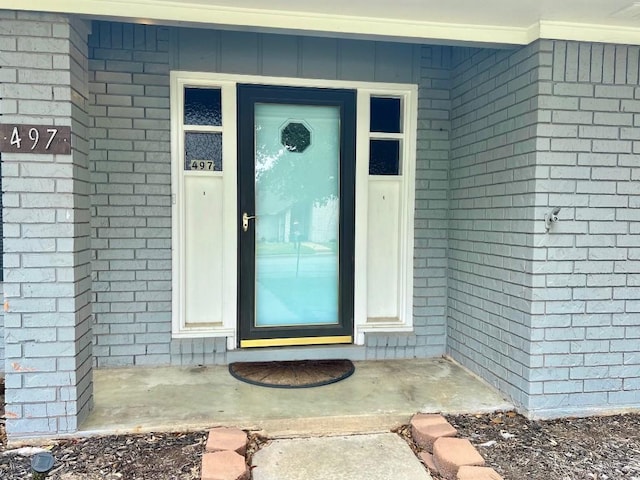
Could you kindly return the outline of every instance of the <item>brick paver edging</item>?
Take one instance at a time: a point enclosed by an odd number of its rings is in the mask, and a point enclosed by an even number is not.
[[[219,427],[210,430],[202,461],[201,476],[202,480],[250,480],[250,470],[246,462],[245,454],[248,438],[246,433],[239,429]]]
[[[468,440],[457,438],[457,430],[445,420],[443,416],[436,414],[417,414],[412,417],[410,424],[411,435],[414,442],[422,451],[418,455],[428,470],[432,473],[437,474],[448,480],[503,480],[501,476],[493,469],[484,466],[484,459]]]

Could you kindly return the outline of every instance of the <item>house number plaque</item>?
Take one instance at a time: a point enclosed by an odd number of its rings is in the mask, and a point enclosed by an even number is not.
[[[71,130],[69,126],[25,125],[0,124],[0,152],[11,153],[54,154],[64,154],[66,155],[71,153]]]

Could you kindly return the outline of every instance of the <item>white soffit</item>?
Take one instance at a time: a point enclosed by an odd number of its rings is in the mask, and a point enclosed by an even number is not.
[[[631,44],[640,44],[640,1],[619,0],[330,0],[151,0],[15,0],[0,0],[0,9],[58,12],[86,15],[92,18],[104,18],[125,21],[203,27],[207,26],[236,29],[364,38],[374,38],[413,42],[437,41],[443,43],[526,44],[539,38],[546,38]]]

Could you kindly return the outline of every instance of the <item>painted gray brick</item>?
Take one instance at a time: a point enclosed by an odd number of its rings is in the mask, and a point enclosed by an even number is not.
[[[612,391],[608,392],[608,403],[615,405],[637,405],[640,400],[640,393],[636,390],[632,389],[627,391]]]
[[[525,180],[531,173],[518,171],[523,166],[508,166],[503,160],[492,177],[484,175],[488,168],[496,169],[491,163],[501,157],[512,158],[515,152],[526,152],[535,150],[535,144],[529,144],[535,131],[513,132],[514,118],[522,119],[534,112],[531,105],[526,103],[516,104],[516,99],[529,97],[537,91],[516,76],[504,75],[492,87],[491,94],[485,97],[464,99],[466,92],[472,92],[483,75],[496,76],[510,65],[536,70],[535,47],[529,47],[505,57],[488,50],[488,58],[482,61],[482,73],[475,71],[483,52],[477,49],[466,61],[456,67],[452,89],[452,103],[459,106],[453,110],[452,144],[465,149],[453,149],[451,178],[455,178],[458,171],[473,175],[468,183],[450,183],[450,198],[470,198],[458,205],[450,201],[449,216],[449,323],[448,336],[449,352],[459,361],[475,370],[515,398],[523,398],[527,387],[523,378],[524,366],[514,359],[527,362],[527,354],[515,355],[509,352],[528,349],[521,337],[510,337],[503,334],[492,326],[503,310],[502,304],[519,305],[512,313],[521,315],[529,311],[528,302],[522,300],[523,285],[513,289],[513,298],[505,295],[496,295],[495,291],[507,291],[504,272],[521,268],[516,261],[506,262],[501,253],[508,249],[510,254],[515,253],[520,240],[510,232],[527,226],[504,217],[504,209],[514,208],[513,198],[530,192],[526,183],[513,182],[517,175]],[[547,95],[540,98],[540,102],[560,109],[578,110],[578,99],[571,97],[556,97]],[[500,115],[487,115],[492,101],[502,93]],[[450,241],[458,233],[468,235],[469,241],[457,244]],[[570,124],[565,131],[566,135],[575,136],[577,128]],[[462,293],[472,285],[478,296],[469,296]],[[491,302],[479,302],[479,298],[493,298]],[[528,339],[527,327],[520,332]],[[480,342],[470,342],[471,338],[479,338]],[[466,68],[476,73],[466,75]],[[496,188],[503,182],[506,188]],[[465,221],[470,215],[474,222]],[[491,188],[477,188],[483,184]],[[504,220],[486,220],[491,217]],[[458,152],[465,155],[457,158]],[[497,268],[488,268],[492,263]],[[512,96],[505,92],[516,92]]]
[[[91,402],[90,376],[78,375],[75,365],[83,369],[89,362],[91,354],[85,343],[91,311],[86,293],[90,287],[85,255],[72,253],[88,245],[88,233],[83,224],[89,220],[86,200],[86,146],[76,137],[76,149],[68,161],[74,161],[75,169],[61,157],[54,163],[54,157],[3,156],[3,172],[6,176],[4,202],[7,208],[4,231],[16,242],[5,242],[5,250],[10,252],[5,263],[4,293],[8,300],[9,311],[4,317],[6,365],[12,365],[7,376],[7,411],[17,410],[6,423],[9,438],[24,435],[63,433],[59,425],[69,425],[73,431],[86,413],[86,405]],[[2,112],[13,114],[3,119],[23,123],[42,123],[43,119],[61,125],[71,125],[73,132],[84,132],[86,121],[84,93],[87,89],[76,79],[83,78],[82,65],[86,64],[86,24],[81,21],[43,14],[36,21],[2,22],[2,28],[16,37],[17,53],[3,52],[8,74],[3,74],[3,81],[15,84],[3,86]],[[25,419],[24,402],[45,403],[49,411],[49,420]],[[56,408],[55,399],[62,394],[69,384],[82,390],[83,396],[71,395],[67,409]],[[74,358],[74,368],[63,374],[42,365],[55,365],[64,357]],[[76,208],[70,216],[56,214],[55,207]],[[43,329],[41,325],[55,317],[54,328]],[[12,182],[11,175],[17,175],[18,165],[22,179]],[[55,277],[48,278],[49,267],[56,267]],[[24,254],[24,262],[11,262]],[[19,196],[20,204],[13,205],[12,199]],[[50,38],[54,28],[58,34],[56,39]],[[21,368],[30,363],[33,367]]]
[[[105,131],[107,140],[95,138],[94,148],[103,154],[95,155],[94,170],[96,193],[93,197],[97,215],[92,218],[93,238],[107,240],[102,246],[94,242],[95,258],[108,261],[108,271],[100,271],[100,277],[109,291],[97,294],[97,306],[105,306],[103,313],[96,313],[96,322],[109,327],[94,336],[96,345],[109,347],[100,349],[94,358],[98,366],[149,365],[171,362],[166,351],[148,350],[149,345],[157,345],[160,337],[166,346],[171,339],[167,333],[153,333],[154,319],[145,317],[150,301],[170,298],[160,297],[154,286],[145,281],[133,281],[147,272],[148,262],[137,259],[135,252],[144,252],[141,258],[171,258],[170,244],[164,245],[164,254],[146,254],[153,245],[148,244],[158,236],[147,229],[148,218],[158,214],[157,207],[141,210],[135,208],[147,206],[151,194],[170,196],[170,189],[154,191],[138,191],[133,195],[135,185],[144,186],[150,181],[146,170],[133,173],[134,164],[145,163],[153,158],[146,145],[132,141],[145,139],[148,128],[169,130],[168,122],[145,123],[145,106],[169,108],[167,87],[161,91],[159,99],[145,101],[145,85],[133,76],[144,71],[146,62],[167,65],[163,71],[168,76],[168,52],[155,52],[155,40],[147,57],[134,57],[140,51],[133,48],[133,29],[128,25],[95,22],[90,43],[101,47],[93,50],[93,58],[101,61],[93,64],[94,76],[89,89],[98,93],[93,99],[97,107],[107,107],[96,111],[95,124]],[[141,27],[137,45],[146,50],[146,31],[152,31],[148,38],[156,38],[157,27]],[[168,144],[162,147],[166,155],[163,160],[167,173],[171,167]],[[170,310],[165,310],[166,318],[164,332],[170,332]],[[99,180],[101,173],[107,174],[107,182],[101,184]],[[170,263],[162,266],[170,279]],[[164,302],[161,308],[170,308],[170,302]],[[162,180],[169,187],[170,176]],[[170,237],[169,225],[163,235]],[[170,216],[170,211],[160,213]]]
[[[614,113],[594,112],[593,123],[597,125],[629,126],[633,125],[633,114],[629,113]]]
[[[536,202],[545,207],[562,206],[565,215],[549,240],[569,240],[565,248],[547,244],[538,259],[556,262],[532,266],[536,274],[548,278],[536,284],[552,286],[561,273],[574,280],[558,285],[567,286],[571,301],[549,302],[549,290],[543,296],[532,296],[534,302],[544,302],[543,306],[521,302],[523,313],[544,312],[559,323],[531,323],[541,330],[528,334],[532,355],[544,355],[544,364],[530,357],[531,378],[535,380],[542,365],[553,365],[555,353],[559,362],[568,362],[576,367],[607,365],[620,359],[633,342],[633,327],[610,327],[614,314],[620,324],[635,322],[624,312],[634,308],[636,300],[630,300],[637,292],[627,286],[628,276],[639,270],[627,258],[627,247],[635,245],[633,232],[640,232],[627,208],[639,193],[632,181],[633,172],[619,166],[634,167],[631,155],[635,138],[633,128],[635,104],[621,105],[637,97],[637,86],[624,85],[629,76],[625,65],[638,65],[638,49],[564,42],[549,42],[553,44],[552,75],[554,85],[539,84],[538,121],[553,123],[536,128],[537,187],[546,195],[535,195]],[[465,316],[457,320],[457,309],[474,298],[461,292],[460,287],[467,284],[495,289],[495,279],[474,280],[474,276],[488,275],[487,264],[494,263],[487,255],[494,250],[478,246],[472,254],[456,257],[465,247],[472,251],[473,241],[455,242],[457,232],[473,227],[473,240],[487,242],[487,222],[456,221],[456,207],[468,215],[476,205],[484,210],[492,205],[509,208],[512,204],[503,198],[491,203],[485,202],[487,193],[503,195],[509,191],[494,184],[489,188],[476,188],[486,184],[477,163],[484,151],[493,145],[502,147],[505,139],[488,137],[493,132],[485,129],[487,121],[504,122],[504,117],[488,115],[481,106],[482,97],[464,97],[483,81],[469,54],[466,63],[460,62],[453,86],[453,126],[449,245],[449,343],[452,354],[501,388],[506,388],[513,398],[527,398],[529,408],[562,409],[567,411],[585,405],[597,405],[603,392],[622,388],[618,381],[608,381],[607,367],[597,373],[604,378],[592,378],[584,388],[598,394],[585,394],[579,382],[573,384],[545,378],[544,389],[520,381],[521,387],[530,390],[521,394],[512,388],[518,381],[506,382],[483,369],[488,360],[494,361],[497,349],[479,355],[474,351],[461,352],[461,346],[466,344],[477,350],[480,343],[467,340],[469,332],[483,343],[495,333],[488,325],[481,332],[477,327],[492,317],[477,307],[461,309]],[[464,161],[473,162],[465,172],[475,175],[473,182],[456,182],[456,169],[465,165]],[[515,228],[516,222],[491,221],[492,228]],[[463,323],[476,330],[464,330],[464,341],[456,341],[457,330]],[[482,267],[462,269],[462,265],[482,257]],[[482,119],[478,132],[472,137],[474,119]],[[456,96],[456,82],[464,86],[459,101]],[[456,201],[459,191],[474,201]],[[482,66],[492,68],[489,52]],[[574,249],[575,243],[599,249]],[[579,165],[605,167],[610,170],[583,168]],[[492,98],[509,99],[496,90]],[[527,356],[511,354],[512,358],[526,361]],[[491,366],[500,378],[505,370]],[[512,135],[512,139],[526,142],[526,137]],[[616,301],[611,286],[620,288]],[[563,168],[541,169],[545,165],[557,165]],[[468,75],[462,70],[466,65],[472,73]],[[566,194],[567,190],[588,195]],[[486,141],[485,146],[468,143]],[[477,108],[475,118],[468,110]],[[621,137],[621,128],[626,128],[625,137]],[[497,302],[505,297],[493,295]],[[494,65],[501,61],[496,55]]]
[[[576,392],[583,391],[584,386],[584,382],[579,380],[568,380],[564,379],[560,381],[548,381],[544,382],[543,387],[543,393],[546,394],[571,393]]]

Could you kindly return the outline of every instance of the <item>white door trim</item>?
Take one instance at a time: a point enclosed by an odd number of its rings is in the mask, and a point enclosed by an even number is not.
[[[236,349],[237,317],[237,224],[239,220],[237,208],[237,142],[236,87],[237,83],[319,88],[343,88],[357,90],[356,161],[356,209],[354,273],[354,342],[363,345],[365,332],[407,332],[413,330],[413,261],[415,172],[418,89],[417,85],[318,79],[307,79],[195,72],[173,71],[171,77],[172,197],[172,289],[172,332],[174,337],[228,337],[227,349]],[[185,86],[220,88],[222,93],[223,173],[217,176],[222,180],[222,220],[220,226],[223,264],[220,270],[223,304],[218,318],[189,319],[185,303],[185,283],[187,275],[185,268],[185,185],[183,131],[183,94]],[[396,279],[387,287],[397,289],[397,315],[383,318],[372,316],[368,306],[368,230],[369,205],[368,193],[373,182],[397,182],[400,193],[397,224],[400,231],[390,233],[398,235],[397,263],[399,271]],[[369,100],[370,96],[389,96],[400,98],[403,105],[402,166],[400,175],[390,178],[369,176]]]

